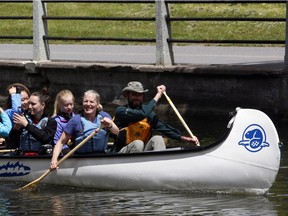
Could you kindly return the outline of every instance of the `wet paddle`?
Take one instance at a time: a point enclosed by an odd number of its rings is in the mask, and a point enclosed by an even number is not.
[[[96,134],[97,134],[101,127],[100,127],[93,132],[81,142],[70,151],[63,157],[57,162],[57,164],[58,166],[69,157],[78,149],[82,146]],[[49,169],[38,178],[22,187],[17,190],[19,191],[27,190],[29,191],[34,189],[40,181],[46,177],[52,170]]]
[[[189,134],[192,138],[194,137],[193,133],[191,131],[188,126],[185,122],[181,115],[178,111],[174,104],[173,103],[170,98],[167,94],[168,93],[164,92],[163,93],[166,98],[168,102],[171,106],[178,117],[185,128]],[[200,144],[198,143],[195,144],[198,146],[200,146]]]

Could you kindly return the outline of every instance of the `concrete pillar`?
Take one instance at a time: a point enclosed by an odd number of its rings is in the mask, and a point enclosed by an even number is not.
[[[33,0],[33,59],[34,61],[38,61],[49,60],[50,58],[50,53],[49,46],[48,42],[43,40],[43,38],[46,34],[48,32],[47,29],[47,22],[42,20],[43,15],[46,15],[46,5],[44,2],[43,4],[41,0]]]
[[[170,38],[171,34],[170,29],[171,31],[170,23],[166,23],[166,17],[170,16],[169,15],[169,11],[168,4],[165,3],[165,0],[155,0],[156,18],[156,65],[168,66],[174,64],[174,56],[172,47],[173,46],[168,44],[167,39]]]

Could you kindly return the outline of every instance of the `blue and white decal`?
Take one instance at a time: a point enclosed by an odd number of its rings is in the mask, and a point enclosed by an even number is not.
[[[13,163],[7,162],[7,163],[0,166],[0,177],[11,177],[24,176],[29,174],[31,170],[31,168],[22,164],[21,165],[19,161],[15,163]]]
[[[268,147],[270,146],[268,142],[266,142],[266,134],[264,130],[261,126],[256,124],[252,124],[246,128],[242,135],[242,140],[237,144],[242,145],[249,151],[252,152],[256,152],[260,151],[263,147]]]

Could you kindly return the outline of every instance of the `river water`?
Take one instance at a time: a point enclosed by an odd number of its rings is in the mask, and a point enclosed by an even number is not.
[[[288,160],[287,156],[288,130],[288,122],[274,122],[278,131],[280,139],[284,144],[282,151],[281,166],[276,181],[268,194],[264,195],[244,194],[236,194],[232,192],[185,192],[165,191],[99,191],[89,190],[67,187],[63,187],[39,184],[36,191],[30,192],[17,192],[16,189],[24,185],[23,183],[1,183],[0,188],[0,215],[200,215],[220,215],[237,216],[244,215],[263,216],[265,215],[270,216],[275,215],[284,216],[288,215]],[[216,121],[195,119],[189,124],[194,131],[201,140],[203,145],[212,141],[220,137],[229,119],[224,118]]]

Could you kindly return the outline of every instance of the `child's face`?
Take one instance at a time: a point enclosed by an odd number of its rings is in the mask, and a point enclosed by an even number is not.
[[[29,106],[29,97],[27,93],[28,92],[23,91],[22,90],[20,94],[21,96],[21,106],[23,110],[27,110]]]
[[[74,101],[72,96],[68,96],[64,98],[63,98],[61,102],[62,102],[61,105],[61,112],[67,113],[69,114],[73,112],[74,106]]]

